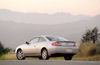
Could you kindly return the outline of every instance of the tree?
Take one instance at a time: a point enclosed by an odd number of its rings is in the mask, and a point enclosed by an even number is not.
[[[96,27],[91,30],[87,30],[86,32],[82,37],[81,41],[84,43],[84,42],[93,41],[94,44],[98,39],[99,35],[98,30],[98,28]]]
[[[8,48],[4,48],[4,47],[0,41],[0,56],[3,54],[7,53],[11,50]]]
[[[91,41],[91,30],[87,30],[85,34],[83,36],[81,40],[83,42]]]
[[[0,41],[0,55],[4,54],[3,53],[4,48],[2,44],[1,43]]]
[[[91,39],[93,40],[93,44],[94,43],[97,41],[99,33],[98,32],[98,28],[96,26],[92,31],[91,33],[92,35]]]

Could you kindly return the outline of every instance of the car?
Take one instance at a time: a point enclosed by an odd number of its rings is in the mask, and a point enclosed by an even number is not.
[[[77,53],[79,48],[76,42],[72,41],[68,41],[68,40],[62,37],[53,36],[47,35],[41,35],[43,36],[39,36],[35,37],[28,42],[26,42],[26,43],[21,45],[17,47],[15,51],[17,59],[19,60],[23,60],[27,57],[37,57],[41,60],[47,60],[51,57],[64,57],[65,60],[71,60],[74,54],[75,55]]]

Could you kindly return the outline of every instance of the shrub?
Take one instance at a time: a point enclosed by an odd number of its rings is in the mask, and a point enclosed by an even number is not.
[[[89,55],[92,56],[96,54],[96,46],[94,46],[92,47],[91,48],[89,52]]]
[[[86,43],[82,43],[79,48],[79,52],[80,56],[84,56],[82,57],[87,56],[89,55],[89,52],[92,46],[94,46],[94,44],[90,42],[84,42]]]
[[[91,42],[84,42],[86,43],[82,43],[79,48],[79,52],[74,56],[77,57],[85,57],[98,55],[100,54],[100,43],[97,43],[95,44]]]
[[[93,46],[92,46],[89,52],[89,55],[92,56],[98,54],[100,54],[100,43],[97,43]]]
[[[97,44],[96,45],[96,54],[100,54],[100,43],[99,43]]]

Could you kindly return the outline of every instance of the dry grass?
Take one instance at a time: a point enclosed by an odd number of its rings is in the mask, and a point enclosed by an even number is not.
[[[72,61],[73,60],[78,60],[91,61],[100,61],[100,55],[96,55],[94,56],[82,57],[73,57]]]
[[[77,57],[75,56],[71,59],[74,60],[80,60],[93,61],[100,61],[100,55],[94,55],[96,56],[83,57]],[[0,57],[0,60],[17,60],[16,55],[11,53],[7,53],[9,54],[6,54]],[[64,57],[52,57],[48,60],[64,60]],[[27,60],[40,60],[37,58],[29,57],[27,58],[25,59]]]
[[[0,57],[0,60],[17,60],[16,55],[13,53],[7,53],[9,54],[4,54],[4,55]],[[50,58],[50,60],[64,60],[64,58],[62,57],[54,57]],[[37,58],[29,57],[27,58],[25,59],[27,60],[40,60]]]
[[[16,60],[17,59],[15,54],[13,53],[7,53],[9,54],[5,54],[0,57],[2,61],[3,60]]]

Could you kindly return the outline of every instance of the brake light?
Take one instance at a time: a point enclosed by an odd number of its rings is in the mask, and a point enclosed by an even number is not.
[[[74,46],[78,46],[77,43],[74,43]]]
[[[57,42],[51,44],[54,46],[59,46],[61,45]]]

